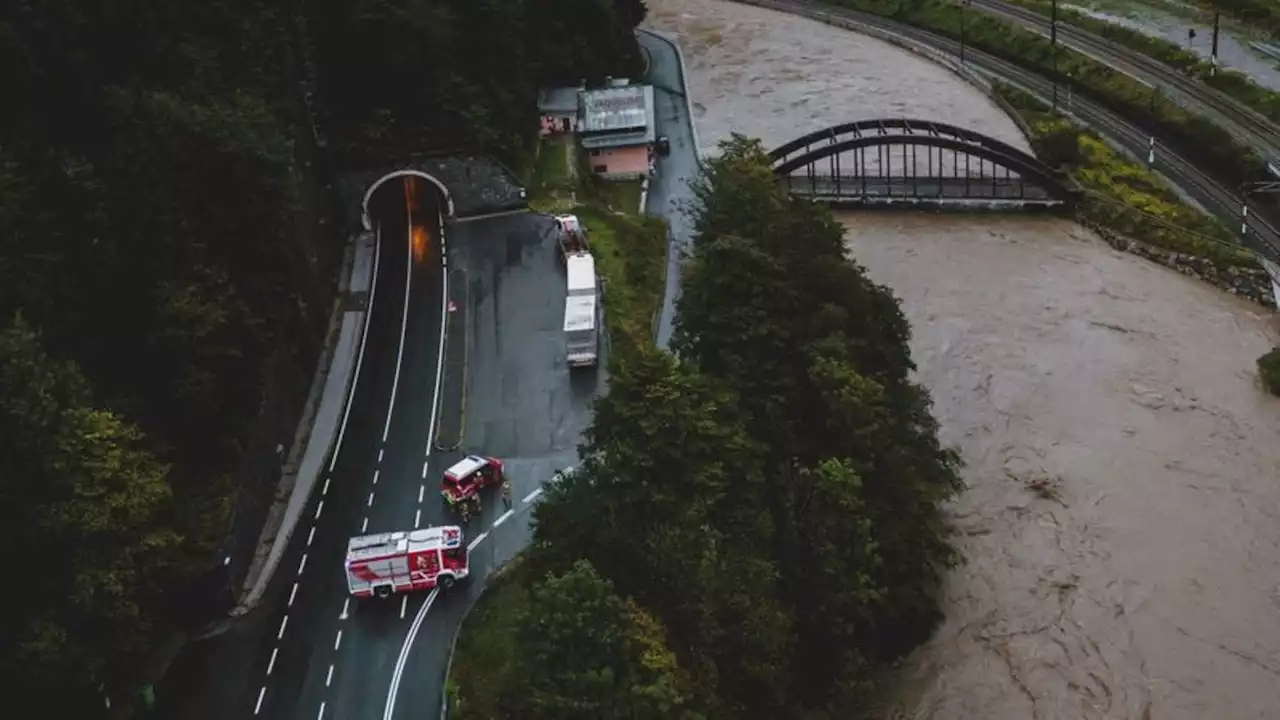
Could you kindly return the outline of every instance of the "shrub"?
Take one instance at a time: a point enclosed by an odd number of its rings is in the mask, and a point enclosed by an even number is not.
[[[1049,112],[1038,100],[1014,88],[997,83],[995,90],[1025,121],[1032,132],[1031,143],[1037,155],[1047,163],[1070,174],[1087,193],[1079,208],[1082,217],[1123,235],[1160,248],[1205,258],[1219,267],[1260,267],[1252,253],[1237,244],[1229,230],[1215,219],[1204,215],[1184,202],[1144,167],[1129,161],[1104,143],[1093,133]]]
[[[1260,377],[1266,390],[1275,396],[1280,396],[1280,347],[1277,347],[1259,358],[1257,362]]]

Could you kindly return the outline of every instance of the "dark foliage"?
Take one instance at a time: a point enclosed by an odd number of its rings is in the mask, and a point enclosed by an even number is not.
[[[9,327],[0,339],[0,526],[11,546],[40,547],[47,563],[25,571],[21,604],[0,623],[5,682],[42,699],[46,714],[94,717],[112,697],[112,715],[128,716],[139,688],[155,678],[186,621],[179,602],[225,540],[235,504],[263,505],[276,481],[275,447],[292,436],[323,339],[343,247],[328,188],[336,163],[370,167],[410,151],[463,147],[513,157],[533,136],[537,84],[633,73],[640,63],[631,31],[645,9],[637,0],[348,0],[313,3],[218,0],[197,3],[16,1],[0,4],[0,67],[4,68],[5,110],[0,116],[0,325]]]
[[[616,589],[661,620],[682,672],[690,678],[689,702],[710,717],[854,717],[865,711],[879,669],[924,639],[939,618],[935,595],[941,571],[955,559],[938,506],[960,488],[956,454],[939,446],[927,392],[909,379],[908,327],[895,299],[845,256],[842,230],[824,209],[792,199],[777,185],[760,144],[738,138],[724,146],[698,189],[697,238],[680,302],[676,342],[680,360],[652,348],[628,347],[611,366],[610,393],[599,401],[580,468],[552,489],[536,512],[536,547],[527,559],[527,573],[556,573],[585,557]]]

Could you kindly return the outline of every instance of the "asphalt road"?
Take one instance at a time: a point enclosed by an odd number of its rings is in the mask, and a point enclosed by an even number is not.
[[[440,595],[425,615],[407,654],[392,718],[435,716],[443,700],[442,687],[451,643],[460,621],[481,591],[488,575],[511,559],[530,540],[529,516],[539,488],[556,470],[576,465],[581,434],[589,422],[592,398],[606,386],[607,344],[602,343],[601,366],[570,371],[564,361],[563,315],[565,295],[565,277],[549,218],[529,213],[455,225],[449,236],[450,283],[465,282],[467,292],[455,302],[466,302],[467,382],[461,446],[447,457],[476,453],[503,458],[513,487],[513,509],[509,516],[496,494],[486,498],[483,512],[468,531],[469,542],[480,540],[471,553],[472,577],[452,592]],[[369,690],[387,693],[386,681]],[[385,698],[376,703],[380,714]]]
[[[438,493],[419,501],[434,397],[440,338],[442,278],[437,209],[424,207],[422,215],[434,228],[422,259],[411,262],[408,229],[398,185],[389,184],[385,207],[379,214],[379,246],[367,333],[334,470],[323,479],[259,608],[224,633],[187,652],[178,676],[160,699],[159,716],[197,720],[241,717],[318,718],[324,704],[324,717],[362,717],[399,648],[407,623],[400,619],[399,600],[379,606],[350,606],[341,568],[347,538],[354,534],[412,527],[419,510],[438,507]],[[423,598],[415,596],[404,609],[408,618]],[[419,521],[429,524],[431,517],[424,513]]]
[[[671,153],[657,158],[645,210],[647,214],[664,217],[668,221],[670,233],[664,302],[656,339],[659,347],[666,347],[672,334],[680,282],[680,262],[691,246],[693,234],[692,220],[684,210],[695,200],[689,183],[699,176],[700,149],[696,147],[693,127],[685,97],[687,91],[682,80],[678,55],[672,43],[652,32],[642,30],[636,33],[641,47],[649,59],[649,82],[655,86],[655,114],[656,134],[668,136]]]
[[[1076,27],[1060,20],[1057,29],[1057,38],[1060,43],[1147,84],[1161,89],[1165,97],[1186,110],[1202,116],[1253,146],[1263,157],[1280,158],[1280,127],[1249,107],[1229,96],[1185,75],[1173,68],[1136,50]],[[1040,12],[997,0],[970,0],[971,7],[1047,37],[1050,33],[1050,19]]]
[[[948,38],[868,14],[820,3],[791,0],[746,0],[754,4],[804,16],[845,27],[856,32],[871,29],[877,34],[899,38],[903,43],[933,48],[958,57],[959,43]],[[1238,222],[1242,201],[1238,194],[1204,173],[1156,137],[1154,144],[1156,161],[1153,169],[1230,226]],[[1151,138],[1144,130],[1086,98],[1075,97],[1067,113],[1128,150],[1134,157],[1145,158]],[[983,75],[1009,83],[1042,99],[1048,98],[1052,91],[1052,82],[1035,73],[980,51],[967,49],[968,68]],[[1248,216],[1249,233],[1243,242],[1264,256],[1274,259],[1280,258],[1280,232],[1254,212]]]

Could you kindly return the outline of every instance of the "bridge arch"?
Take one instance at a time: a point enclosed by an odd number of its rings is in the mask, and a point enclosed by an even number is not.
[[[1036,158],[1013,146],[978,132],[946,123],[916,119],[894,118],[855,121],[836,125],[813,132],[791,141],[770,152],[769,157],[775,162],[784,161],[797,150],[809,151],[815,144],[825,141],[829,144],[839,142],[843,136],[860,137],[870,134],[881,137],[892,136],[927,136],[948,137],[1003,152],[1013,156],[1020,156],[1041,165],[1048,171],[1053,171]]]
[[[863,136],[820,147],[782,162],[774,168],[775,176],[787,177],[795,170],[832,156],[856,149],[888,145],[915,145],[950,150],[986,160],[998,166],[1017,173],[1024,179],[1030,179],[1041,185],[1046,192],[1061,200],[1070,200],[1070,192],[1053,171],[1037,159],[1014,155],[979,145],[974,145],[952,138],[932,136]]]
[[[416,176],[436,186],[444,199],[447,207],[447,216],[452,218],[455,213],[454,202],[451,194],[448,189],[440,180],[429,174],[416,169],[406,168],[387,173],[369,186],[365,192],[361,204],[361,221],[365,230],[370,232],[373,228],[369,210],[369,203],[375,192],[385,183],[390,180],[406,176]]]

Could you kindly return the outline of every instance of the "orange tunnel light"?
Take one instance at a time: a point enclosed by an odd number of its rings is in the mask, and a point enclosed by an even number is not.
[[[425,227],[419,226],[413,226],[410,231],[410,236],[412,255],[415,263],[421,264],[425,259],[429,238]]]

